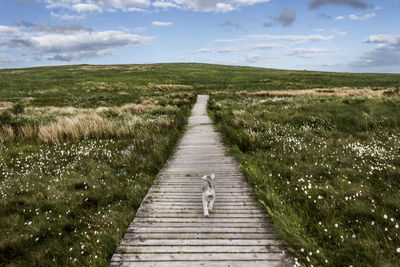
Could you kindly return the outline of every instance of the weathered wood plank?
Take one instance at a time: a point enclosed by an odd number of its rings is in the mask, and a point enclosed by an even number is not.
[[[280,240],[272,239],[132,239],[127,243],[124,242],[120,245],[137,246],[208,246],[254,246],[282,246],[282,242]]]
[[[189,232],[204,233],[269,233],[274,232],[272,228],[256,228],[238,227],[234,228],[216,227],[203,228],[199,227],[165,227],[161,228],[147,227],[138,227],[129,227],[127,231],[134,233],[185,233]]]
[[[229,261],[212,261],[208,260],[208,261],[202,260],[204,261],[154,261],[140,262],[141,267],[189,267],[187,266],[194,267],[233,267],[267,267],[292,267],[293,263],[289,262],[279,261],[271,261],[257,260]],[[117,266],[122,267],[132,266],[132,262],[127,262],[119,261],[117,262],[111,262],[110,266],[115,267]],[[136,262],[134,266],[139,266]]]
[[[205,245],[203,246],[122,246],[118,248],[117,252],[126,254],[141,253],[282,253],[282,248],[275,246],[226,246],[213,246]]]
[[[180,222],[172,223],[174,222],[149,222],[141,223],[135,222],[130,225],[129,228],[139,227],[146,228],[159,228],[180,227],[178,228],[190,227],[199,229],[200,228],[206,228],[206,229],[215,227],[218,228],[271,228],[274,226],[270,223],[251,223],[247,222],[243,223],[229,223],[231,224],[212,222],[214,223],[196,222],[188,222],[184,223]]]
[[[245,217],[247,218],[214,218],[210,217],[188,218],[173,218],[175,217],[169,218],[162,217],[156,218],[157,217],[152,218],[146,217],[135,217],[133,221],[134,223],[137,222],[175,222],[173,223],[180,222],[190,222],[211,223],[245,223],[262,223],[267,221],[268,220],[268,216],[264,217],[252,218]]]
[[[137,217],[148,218],[200,218],[204,217],[202,213],[192,214],[176,213],[178,214],[172,213],[159,214],[157,213],[137,213],[136,215]],[[266,217],[265,215],[261,214],[232,214],[228,213],[224,214],[216,214],[218,213],[210,215],[214,218],[262,218]]]
[[[135,239],[142,239],[140,238],[149,239],[277,239],[277,236],[273,233],[202,233],[198,232],[188,233],[129,233],[129,232],[125,234],[124,240]]]
[[[165,261],[169,260],[176,261],[201,261],[205,259],[210,260],[216,260],[221,261],[226,260],[230,261],[237,260],[259,260],[274,261],[285,260],[287,256],[281,252],[279,253],[219,253],[186,253],[182,254],[180,253],[172,254],[174,253],[164,254],[155,253],[153,254],[114,254],[112,261],[126,261],[131,262],[154,261]]]
[[[235,208],[225,208],[215,207],[213,210],[214,213],[225,212],[233,212],[237,213],[242,212],[247,213],[260,212],[264,213],[265,212],[258,208],[252,208],[244,206],[245,207]],[[196,207],[174,206],[169,206],[167,209],[171,212],[183,212],[202,211],[202,207],[200,206]],[[150,211],[157,212],[166,211],[166,206],[147,205],[140,208],[141,211]]]
[[[137,215],[149,215],[166,216],[170,216],[175,214],[178,215],[202,215],[203,211],[199,209],[197,210],[178,210],[180,211],[168,210],[169,211],[162,210],[148,209],[144,208],[137,211]],[[252,215],[260,215],[264,216],[264,212],[260,210],[234,210],[230,211],[222,210],[217,212],[211,211],[213,212],[209,215],[212,217],[216,217],[213,215],[222,215],[220,216],[226,215],[223,217],[229,217],[229,215],[233,215],[236,216],[241,215],[245,216]]]

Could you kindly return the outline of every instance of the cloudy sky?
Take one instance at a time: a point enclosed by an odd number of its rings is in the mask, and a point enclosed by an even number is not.
[[[273,68],[357,72],[387,72],[400,73],[400,0],[374,0],[0,0],[0,68],[74,64],[116,64],[178,62],[197,62],[254,66]]]

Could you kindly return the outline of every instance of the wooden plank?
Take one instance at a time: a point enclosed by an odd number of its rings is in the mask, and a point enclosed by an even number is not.
[[[159,228],[180,227],[178,228],[190,227],[199,229],[200,228],[206,228],[206,229],[215,227],[218,228],[271,228],[274,226],[270,223],[251,223],[247,222],[243,223],[231,223],[229,224],[225,223],[221,223],[213,222],[215,223],[195,222],[158,222],[150,222],[140,223],[136,222],[130,224],[129,228],[139,227],[146,228]]]
[[[201,188],[198,187],[194,188],[195,187],[189,188],[170,188],[172,189],[166,188],[158,188],[156,187],[149,190],[150,193],[197,193],[201,194]],[[237,194],[244,193],[252,193],[252,189],[250,188],[217,188],[216,191],[218,193],[225,193],[232,194],[239,193]]]
[[[204,184],[203,180],[198,182],[166,182],[156,183],[154,187],[154,188],[158,188],[160,187],[168,189],[172,188],[188,188],[192,189],[197,190],[201,189]],[[218,186],[218,189],[224,188],[229,189],[235,189],[239,188],[241,189],[248,188],[245,183],[234,183],[230,181],[228,182],[219,182],[217,181],[213,183],[215,184],[213,185]]]
[[[200,233],[196,232],[190,233],[129,233],[129,232],[125,234],[124,240],[135,239],[142,239],[140,238],[149,239],[277,239],[277,236],[273,233]]]
[[[266,215],[266,217],[251,218],[245,217],[247,218],[218,218],[210,217],[188,218],[181,218],[169,217],[171,218],[161,217],[158,218],[154,217],[153,218],[147,217],[135,217],[133,221],[134,222],[175,222],[173,223],[180,222],[191,222],[212,223],[246,223],[260,223],[265,222],[269,219]]]
[[[216,260],[221,261],[226,260],[230,261],[237,260],[258,260],[275,261],[284,260],[286,257],[285,253],[278,253],[215,253],[179,253],[161,254],[157,253],[151,254],[114,254],[112,261],[116,262],[117,261],[135,262],[152,261],[201,261],[205,259],[210,260]]]
[[[150,213],[146,212],[146,213],[141,212],[140,214],[139,211],[136,215],[137,217],[148,218],[200,218],[204,217],[202,213]],[[218,213],[214,214],[212,213],[211,212],[210,217],[217,218],[263,218],[266,216],[263,214],[228,214],[230,213],[222,214]]]
[[[275,261],[253,260],[232,261],[226,260],[228,261],[223,261],[217,260],[219,261],[154,261],[140,262],[140,266],[143,267],[195,267],[245,267],[243,266],[252,267],[291,267],[295,264],[291,262]],[[115,267],[119,266],[120,267],[131,267],[133,262],[113,261],[109,266]],[[139,266],[136,262],[134,266]]]
[[[199,196],[195,197],[185,196],[171,196],[165,195],[159,194],[161,195],[152,195],[151,200],[152,201],[163,201],[161,200],[174,202],[184,201],[196,203],[201,203],[201,197]],[[233,204],[236,202],[242,202],[240,203],[246,202],[250,203],[255,200],[253,196],[247,196],[234,195],[230,196],[223,197],[218,196],[216,202],[224,203],[228,202]]]
[[[203,246],[122,246],[117,249],[117,253],[131,254],[136,253],[192,253],[282,253],[282,248],[275,246],[226,246],[212,246],[207,245]]]
[[[166,211],[163,209],[158,210],[142,208],[137,211],[137,215],[143,215],[141,214],[150,215],[169,216],[174,214],[179,215],[200,215],[204,214],[202,209],[182,210],[170,210]],[[229,211],[221,210],[217,212],[213,210],[210,216],[212,215],[216,215],[226,217],[239,215],[239,214],[244,216],[251,215],[260,215],[264,216],[265,215],[264,211],[258,210],[241,210]]]
[[[263,228],[243,227],[230,228],[222,227],[165,227],[161,228],[149,227],[140,227],[134,226],[136,227],[129,227],[127,231],[134,233],[189,233],[193,232],[200,233],[269,233],[273,232],[273,228],[269,228],[261,227]]]
[[[223,204],[225,203],[215,202],[214,207],[215,210],[222,209],[232,210],[233,209],[248,209],[255,208],[260,209],[260,205],[257,204],[259,203],[252,203],[248,204],[244,203],[236,203],[236,205],[233,205],[229,203]],[[151,203],[152,208],[153,207],[158,207],[167,209],[170,208],[198,208],[198,207],[202,208],[202,203],[197,202],[195,203],[174,203],[166,202],[168,203],[160,202]],[[149,203],[144,206],[150,205],[151,204]]]
[[[204,209],[200,206],[195,207],[175,206],[168,206],[170,207],[162,206],[151,205],[147,205],[140,208],[140,211],[148,211],[161,212],[166,210],[167,209],[171,212],[184,212],[201,211]],[[245,212],[249,213],[260,212],[264,214],[264,213],[265,212],[258,208],[252,208],[244,206],[243,207],[232,209],[216,207],[214,207],[213,212],[216,213],[222,212],[226,213],[230,212],[235,213]]]
[[[137,246],[208,246],[269,246],[282,246],[282,242],[280,240],[272,239],[132,239],[127,243],[124,242],[120,245]]]
[[[192,199],[182,199],[164,198],[154,198],[149,202],[154,203],[166,203],[164,204],[171,203],[181,204],[190,203],[188,204],[193,203],[191,204],[199,203],[199,200],[194,198]],[[249,205],[255,202],[253,198],[239,198],[237,199],[231,199],[223,200],[219,199],[218,202],[219,203],[224,204],[228,204],[232,205],[236,203],[241,203],[244,205]]]

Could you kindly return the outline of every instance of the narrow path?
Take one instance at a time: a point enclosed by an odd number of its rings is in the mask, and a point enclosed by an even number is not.
[[[293,266],[293,261],[277,238],[267,214],[263,211],[254,197],[251,187],[246,182],[238,167],[237,163],[232,157],[224,155],[224,149],[217,132],[213,129],[211,120],[206,113],[206,106],[209,96],[199,95],[190,117],[187,131],[179,142],[174,155],[167,163],[156,179],[142,203],[135,217],[111,261],[111,266],[221,266]],[[201,188],[203,183],[202,175],[216,173],[215,182],[217,194],[214,210],[209,217],[204,217],[202,213]]]

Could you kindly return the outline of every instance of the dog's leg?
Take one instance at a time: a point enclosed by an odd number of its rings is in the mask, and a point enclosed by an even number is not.
[[[213,210],[213,206],[215,201],[215,198],[212,198],[209,203],[208,208],[210,212]]]
[[[208,216],[207,217],[209,216],[208,208],[207,205],[208,207],[207,203],[208,205],[207,201],[208,202],[203,196],[202,202],[203,200],[203,208],[204,216]]]

